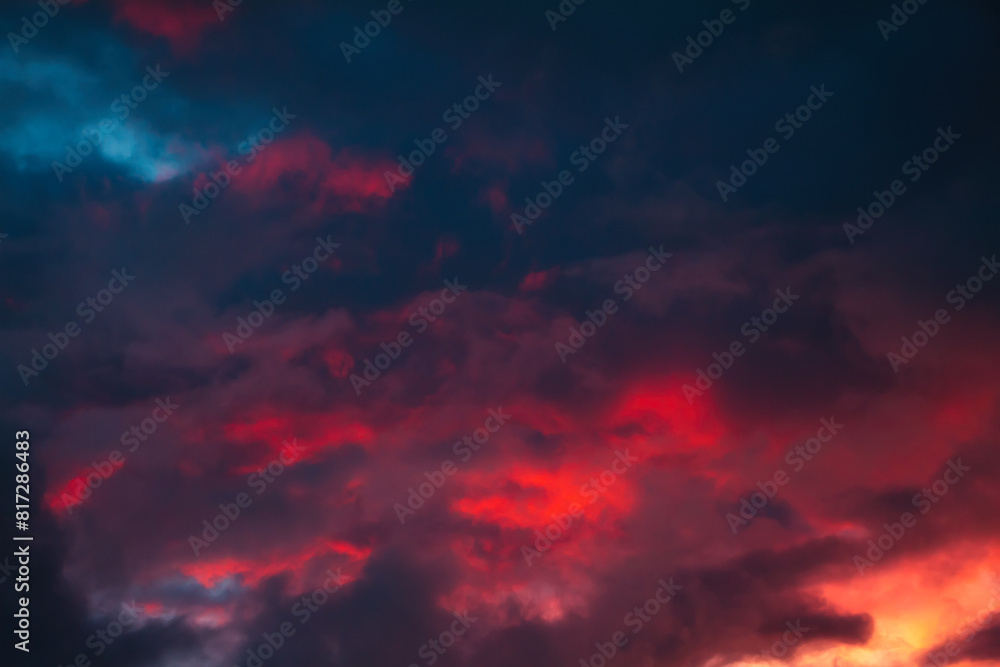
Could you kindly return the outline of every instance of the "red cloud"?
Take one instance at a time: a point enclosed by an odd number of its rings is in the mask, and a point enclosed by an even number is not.
[[[391,194],[384,180],[383,172],[393,168],[390,161],[365,158],[348,149],[343,149],[335,155],[328,144],[312,134],[306,133],[276,140],[259,151],[251,164],[243,166],[243,172],[233,179],[233,187],[250,195],[262,195],[273,196],[275,190],[284,190],[304,204],[311,203],[316,212],[321,212],[331,205],[342,210],[361,211],[368,201],[390,198]]]
[[[522,292],[528,292],[541,290],[551,285],[558,276],[560,272],[558,268],[548,270],[529,273],[523,278],[519,284],[519,290]]]
[[[192,0],[171,1],[161,0],[115,0],[115,10],[114,17],[117,22],[124,22],[139,31],[168,39],[173,50],[180,53],[191,53],[199,44],[202,34],[212,25],[223,25],[211,2],[199,2]]]
[[[315,560],[328,559],[332,556],[338,560],[346,560],[353,563],[351,569],[358,569],[370,557],[371,549],[358,547],[348,542],[322,538],[294,553],[268,552],[243,557],[221,556],[212,560],[206,559],[182,564],[179,568],[181,573],[195,579],[205,587],[213,587],[223,580],[232,577],[241,577],[247,585],[255,585],[263,579],[284,572],[293,572],[302,573],[308,563]],[[354,577],[345,576],[348,581]]]
[[[50,509],[57,514],[72,513],[72,509],[84,504],[93,492],[112,476],[120,470],[121,466],[112,466],[108,463],[105,471],[108,477],[103,477],[92,467],[82,469],[59,489],[46,494],[45,500]],[[101,481],[95,482],[96,486],[88,485],[88,476]]]

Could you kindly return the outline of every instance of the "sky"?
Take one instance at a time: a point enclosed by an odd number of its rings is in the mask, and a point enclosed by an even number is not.
[[[0,540],[4,664],[55,667],[563,666],[568,667],[987,667],[1000,664],[1000,487],[999,278],[996,214],[1000,8],[988,0],[808,3],[786,1],[429,3],[422,0],[256,3],[233,0],[16,0],[0,7],[0,393],[0,487],[8,504]]]

